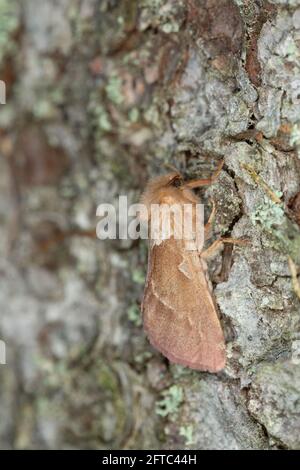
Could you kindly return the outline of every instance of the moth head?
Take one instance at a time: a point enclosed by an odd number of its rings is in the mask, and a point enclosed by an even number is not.
[[[184,183],[184,181],[182,175],[179,173],[175,173],[168,175],[169,177],[169,181],[167,186],[173,187],[176,188],[182,188]]]
[[[185,182],[181,174],[177,171],[178,172],[173,172],[166,175],[155,178],[148,183],[141,199],[141,202],[147,205],[154,204],[152,203],[159,204],[163,203],[170,204],[178,203],[182,202],[186,202],[186,198],[187,199],[192,202],[196,202],[195,196],[192,191],[186,188]]]
[[[180,187],[183,183],[183,179],[179,172],[173,172],[166,175],[160,176],[153,179],[149,182],[146,188],[146,190],[151,192],[155,192],[163,190],[167,190],[175,188],[175,189]]]

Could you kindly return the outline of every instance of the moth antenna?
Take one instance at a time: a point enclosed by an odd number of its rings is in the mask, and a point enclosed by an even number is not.
[[[176,166],[169,163],[164,163],[164,167],[169,170],[173,170],[172,171],[177,173],[181,173]]]
[[[162,165],[167,171],[171,171],[170,170],[173,172],[180,173],[182,172],[174,165],[168,162],[153,162],[154,167],[161,172]]]
[[[214,173],[210,178],[192,180],[187,182],[182,186],[185,188],[193,189],[198,188],[204,186],[208,186],[213,184],[217,179],[222,169],[224,164],[224,160],[221,160],[219,164],[218,165],[217,169]]]

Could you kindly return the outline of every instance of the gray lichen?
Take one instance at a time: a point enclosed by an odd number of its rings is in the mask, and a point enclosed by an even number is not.
[[[288,362],[280,362],[276,364],[262,364],[253,378],[250,394],[249,405],[249,410],[254,417],[262,424],[263,424],[273,438],[280,441],[284,447],[292,449],[300,449],[300,422],[299,418],[300,414],[299,394],[300,384],[300,369],[299,365]]]

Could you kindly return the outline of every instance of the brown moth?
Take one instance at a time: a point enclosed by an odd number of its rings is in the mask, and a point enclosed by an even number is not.
[[[226,362],[225,341],[212,292],[212,288],[208,275],[206,259],[210,257],[223,246],[223,242],[238,243],[243,241],[228,239],[216,240],[207,250],[196,251],[187,249],[186,241],[172,237],[158,241],[150,238],[149,247],[148,270],[142,305],[143,321],[145,331],[151,344],[173,363],[179,364],[202,371],[217,372],[223,369]],[[191,189],[201,186],[211,184],[217,177],[222,168],[221,164],[214,177],[210,179],[192,181],[185,183],[179,173],[172,173],[155,179],[149,182],[141,199],[150,214],[150,205],[155,204],[181,204],[190,204],[195,205],[200,202]],[[205,229],[205,234],[208,235],[214,212],[214,208]],[[148,216],[149,220],[151,227],[151,216]]]

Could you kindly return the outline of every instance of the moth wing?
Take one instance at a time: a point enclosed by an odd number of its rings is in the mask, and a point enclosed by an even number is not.
[[[216,372],[224,368],[226,360],[224,336],[219,320],[216,308],[211,295],[199,255],[196,251],[186,251],[181,240],[171,238],[153,246],[149,251],[148,272],[142,307],[144,328],[151,344],[172,362],[195,369]]]

